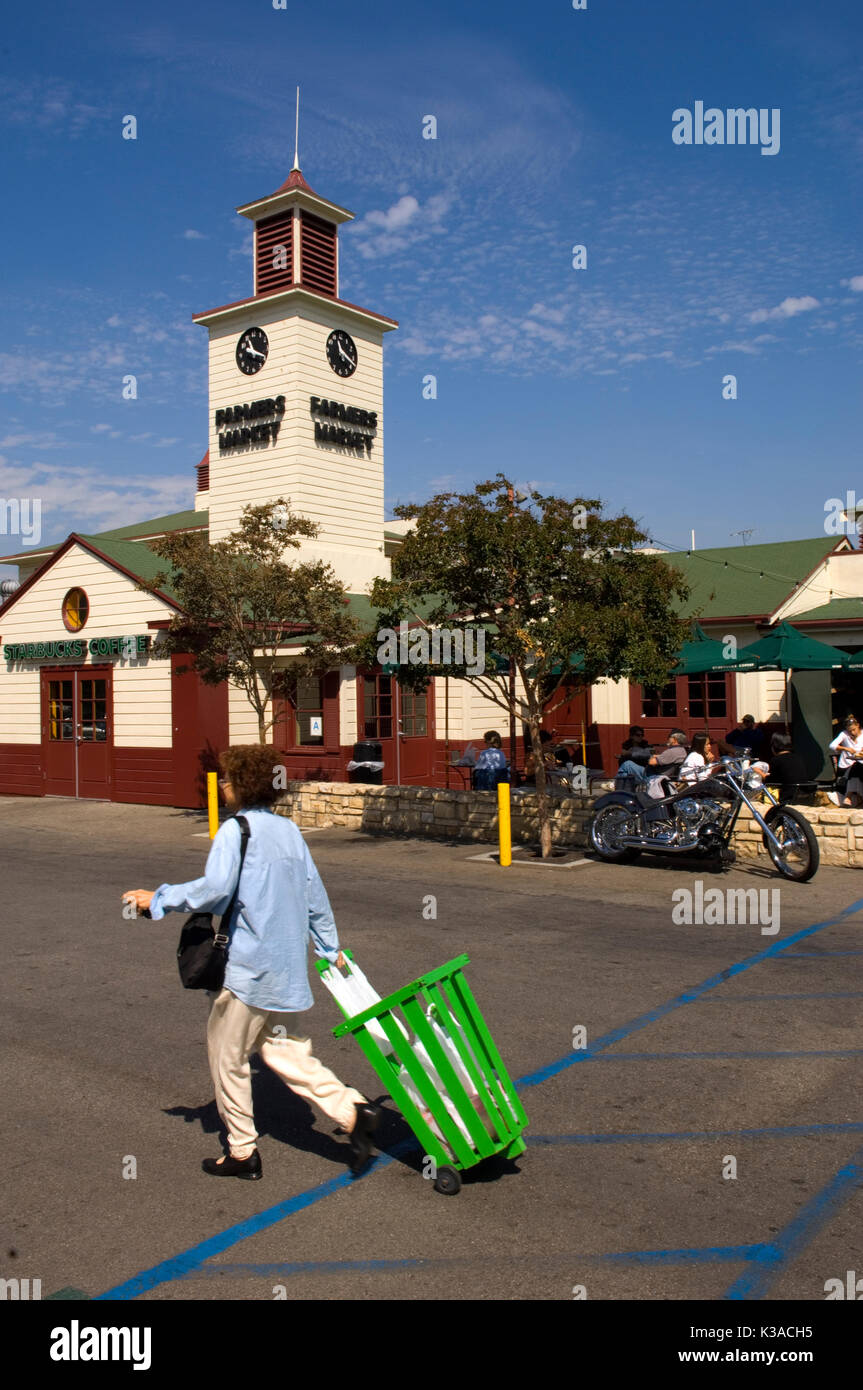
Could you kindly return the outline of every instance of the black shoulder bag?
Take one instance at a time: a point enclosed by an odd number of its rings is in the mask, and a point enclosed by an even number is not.
[[[219,932],[215,930],[212,913],[196,912],[189,917],[183,926],[177,950],[179,974],[184,988],[218,991],[223,988],[228,952],[228,935],[220,929],[227,926],[238,896],[240,881],[250,830],[245,816],[239,814],[236,818],[241,830],[241,856],[237,883],[226,911],[222,914]]]

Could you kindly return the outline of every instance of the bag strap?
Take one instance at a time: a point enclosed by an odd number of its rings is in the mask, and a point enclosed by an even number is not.
[[[248,822],[245,816],[240,814],[235,817],[240,827],[241,837],[241,846],[240,863],[237,882],[227,908],[220,918],[219,931],[216,935],[216,941],[222,940],[227,941],[227,933],[222,931],[222,926],[227,926],[238,897],[240,882],[248,841],[250,837],[250,830]]]

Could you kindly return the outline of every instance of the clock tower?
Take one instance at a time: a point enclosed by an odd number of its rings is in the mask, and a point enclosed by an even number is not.
[[[209,330],[209,535],[216,542],[237,527],[243,506],[286,497],[294,512],[316,522],[320,532],[291,555],[328,561],[350,592],[364,592],[375,577],[389,572],[384,557],[383,404],[383,335],[397,327],[397,322],[340,298],[338,228],[354,214],[314,193],[296,165],[277,192],[236,209],[253,223],[254,295],[193,316]]]

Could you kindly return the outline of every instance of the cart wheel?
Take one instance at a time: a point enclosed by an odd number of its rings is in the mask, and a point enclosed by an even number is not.
[[[435,1191],[444,1195],[457,1195],[461,1189],[461,1179],[457,1170],[447,1166],[442,1166],[438,1171],[434,1186]]]

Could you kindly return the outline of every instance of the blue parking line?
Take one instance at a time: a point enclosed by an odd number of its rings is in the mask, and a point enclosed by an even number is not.
[[[576,1252],[553,1253],[543,1252],[528,1256],[420,1257],[412,1258],[260,1263],[240,1263],[209,1265],[183,1275],[183,1279],[238,1278],[273,1279],[289,1278],[298,1274],[386,1273],[411,1269],[443,1269],[457,1267],[474,1268],[478,1265],[518,1265],[564,1263],[568,1266],[614,1264],[664,1265],[681,1264],[753,1263],[766,1264],[781,1257],[772,1245],[755,1244],[734,1246],[590,1253]]]
[[[415,1146],[413,1141],[404,1141],[385,1154],[378,1155],[367,1171],[357,1178],[345,1173],[318,1185],[240,1222],[170,1258],[95,1297],[94,1301],[133,1299],[161,1284],[184,1278],[191,1271],[213,1256],[273,1226],[299,1211],[316,1204],[336,1191],[349,1188],[390,1164]]]
[[[571,1053],[545,1067],[521,1077],[516,1083],[520,1088],[529,1088],[538,1085],[572,1066],[590,1059],[616,1042],[641,1030],[679,1008],[695,1001],[737,975],[749,970],[766,959],[780,957],[789,947],[827,928],[838,924],[863,908],[863,898],[852,904],[835,917],[801,930],[782,940],[776,941],[762,951],[718,972],[700,984],[604,1035],[586,1049]]]
[[[779,1258],[754,1270],[746,1270],[730,1287],[723,1297],[733,1301],[750,1301],[762,1299],[776,1278],[811,1241],[857,1188],[863,1186],[863,1146],[855,1152],[849,1162],[841,1167],[827,1185],[809,1201],[775,1238],[772,1244],[779,1254]]]
[[[847,950],[809,952],[790,952],[785,955],[784,959],[796,959],[800,958],[811,959],[825,959],[837,957],[842,957],[863,955],[863,950],[857,949]]]
[[[133,1299],[159,1285],[184,1277],[187,1272],[200,1266],[208,1259],[340,1190],[366,1178],[394,1162],[400,1150],[406,1152],[416,1147],[416,1141],[406,1142],[380,1157],[360,1180],[344,1174],[316,1186],[240,1222],[96,1296],[96,1301]],[[605,1035],[585,1051],[568,1054],[545,1068],[518,1079],[514,1084],[522,1090],[539,1084],[578,1062],[583,1061],[685,1004],[695,1001],[705,993],[764,960],[775,956],[788,947],[846,919],[863,908],[862,898],[845,909],[835,917],[801,930],[784,940],[777,941],[763,951],[719,972],[701,984]]]
[[[849,991],[845,992],[821,992],[811,993],[803,992],[745,995],[714,995],[706,996],[695,1002],[717,1004],[738,1003],[825,999],[831,1000],[840,999],[852,999],[863,998],[863,991]]]
[[[584,1133],[525,1136],[528,1146],[593,1145],[668,1142],[670,1141],[689,1142],[715,1141],[721,1139],[756,1139],[776,1137],[801,1137],[834,1134],[852,1134],[863,1133],[863,1122],[843,1122],[839,1123],[820,1123],[740,1129],[645,1133],[641,1132]]]
[[[588,1059],[597,1063],[647,1061],[731,1059],[780,1059],[856,1057],[863,1056],[863,1049],[835,1049],[831,1050],[768,1051],[731,1051],[697,1052],[693,1051],[646,1053],[604,1053]]]

